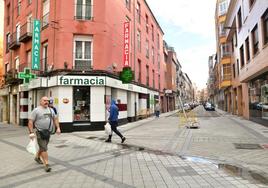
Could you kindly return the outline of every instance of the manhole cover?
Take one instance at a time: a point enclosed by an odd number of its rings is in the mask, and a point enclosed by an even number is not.
[[[234,143],[235,148],[238,149],[264,149],[258,144],[252,144],[238,143]]]

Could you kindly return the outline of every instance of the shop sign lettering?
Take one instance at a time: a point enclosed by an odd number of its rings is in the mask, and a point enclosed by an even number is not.
[[[79,77],[65,76],[62,76],[58,77],[58,85],[72,85],[77,86],[75,85],[84,86],[88,86],[92,85],[99,86],[105,85],[105,77],[91,76],[93,77]]]

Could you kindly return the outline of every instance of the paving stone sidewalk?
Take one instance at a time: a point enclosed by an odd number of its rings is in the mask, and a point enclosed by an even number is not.
[[[255,179],[252,176],[245,168],[241,168],[225,164],[220,165],[217,161],[179,155],[181,152],[185,154],[190,151],[192,140],[191,138],[189,142],[189,148],[182,149],[185,144],[185,140],[192,130],[183,129],[178,127],[178,121],[175,112],[166,114],[162,114],[159,120],[153,117],[119,127],[120,130],[126,135],[127,139],[126,144],[120,144],[120,139],[115,136],[113,138],[113,143],[104,143],[105,135],[104,131],[84,132],[65,133],[59,136],[53,134],[49,148],[49,153],[51,164],[53,169],[51,173],[46,173],[41,166],[35,163],[32,155],[26,152],[25,147],[29,141],[27,137],[27,131],[25,127],[16,127],[0,125],[0,145],[1,153],[0,158],[1,162],[0,171],[0,188],[15,187],[27,188],[32,187],[100,187],[177,187],[262,187],[268,187],[268,182],[262,182]],[[241,171],[244,175],[238,175],[234,174],[234,167]],[[192,135],[197,134],[193,131]]]

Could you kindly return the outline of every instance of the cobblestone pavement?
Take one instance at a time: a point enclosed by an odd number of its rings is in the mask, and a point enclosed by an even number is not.
[[[205,112],[200,105],[194,110],[199,117],[200,129],[187,129],[179,125],[179,121],[176,112],[162,114],[159,119],[152,117],[119,127],[127,139],[125,144],[120,144],[120,140],[117,136],[113,136],[112,143],[104,143],[105,135],[104,131],[66,133],[59,135],[53,135],[49,147],[49,159],[52,166],[52,172],[46,173],[42,167],[33,161],[33,156],[26,151],[25,147],[29,141],[26,128],[0,124],[0,147],[1,151],[0,158],[1,162],[0,169],[0,188],[15,187],[23,188],[62,187],[101,187],[105,188],[116,187],[215,187],[268,187],[268,180],[266,176],[268,172],[268,150],[261,147],[257,149],[237,149],[235,144],[248,144],[247,146],[263,145],[267,143],[267,128],[259,125],[221,112]]]

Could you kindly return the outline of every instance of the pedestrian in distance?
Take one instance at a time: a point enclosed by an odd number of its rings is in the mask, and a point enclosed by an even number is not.
[[[159,118],[160,112],[160,106],[158,102],[157,101],[155,108],[155,114],[157,118]]]
[[[115,132],[121,139],[121,143],[125,143],[123,142],[127,139],[118,131],[117,127],[118,125],[118,120],[119,110],[116,104],[114,99],[113,100],[112,98],[110,107],[109,112],[109,114],[110,112],[108,120],[110,125],[111,125],[112,132]],[[110,134],[108,139],[104,142],[111,142],[112,136],[112,134]]]
[[[45,96],[41,98],[40,102],[40,106],[37,107],[31,112],[28,123],[29,135],[30,139],[34,139],[36,137],[39,148],[39,149],[35,157],[35,161],[40,164],[43,164],[46,172],[50,172],[51,168],[48,162],[48,145],[50,137],[50,133],[52,130],[52,126],[56,126],[56,133],[60,135],[61,132],[58,121],[57,122],[57,117],[54,111],[49,107],[48,108],[49,101],[48,97]],[[35,133],[34,131],[34,127],[36,128]]]
[[[48,107],[50,107],[54,112],[57,117],[58,114],[57,110],[53,105],[53,99],[50,99],[49,102]]]

